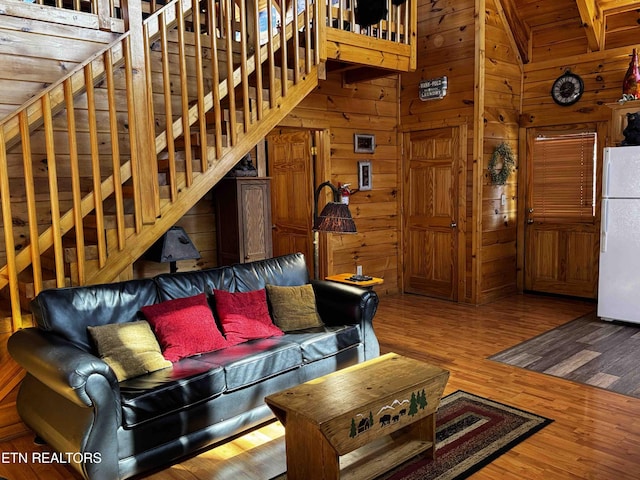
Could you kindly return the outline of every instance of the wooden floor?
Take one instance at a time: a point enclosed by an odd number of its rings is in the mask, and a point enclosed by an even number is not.
[[[374,324],[384,352],[392,351],[435,364],[449,370],[451,375],[444,394],[461,389],[537,413],[555,420],[552,424],[517,446],[474,475],[473,480],[557,480],[570,479],[635,480],[640,478],[640,400],[546,375],[491,361],[487,357],[593,310],[594,303],[532,295],[514,296],[480,307],[454,304],[417,296],[383,296]],[[146,477],[153,480],[266,480],[283,471],[285,466],[283,430],[278,423],[273,424],[179,464]],[[0,475],[10,480],[75,478],[64,468],[40,465],[37,473],[26,466],[0,464]],[[1,451],[22,451],[31,447],[31,438],[22,438],[8,444],[0,444]]]

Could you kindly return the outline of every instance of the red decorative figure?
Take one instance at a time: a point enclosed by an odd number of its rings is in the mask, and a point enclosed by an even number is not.
[[[638,57],[636,49],[634,48],[631,56],[631,60],[627,71],[624,78],[623,85],[623,94],[630,95],[637,99],[640,98],[640,73],[638,67]]]

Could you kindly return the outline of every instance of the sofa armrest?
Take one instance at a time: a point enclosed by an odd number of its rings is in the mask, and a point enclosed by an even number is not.
[[[373,321],[379,301],[377,294],[372,290],[368,290],[353,286],[339,283],[321,280],[311,280],[316,298],[316,305],[321,318],[326,325],[335,325],[356,324],[360,325],[365,343],[365,358],[370,359],[380,355],[379,344],[373,328]]]
[[[82,350],[65,340],[53,334],[44,332],[37,328],[33,327],[23,329],[16,332],[9,338],[8,345],[9,352],[16,362],[24,368],[27,372],[54,391],[76,404],[85,407],[94,407],[95,394],[91,390],[92,383],[88,379],[93,375],[98,375],[105,378],[113,391],[116,399],[120,400],[119,385],[114,373],[108,365],[98,357]],[[117,407],[118,413],[121,408]]]

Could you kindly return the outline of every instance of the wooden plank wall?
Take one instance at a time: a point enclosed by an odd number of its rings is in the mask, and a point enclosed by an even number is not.
[[[377,293],[397,292],[399,287],[399,184],[398,159],[400,155],[397,137],[398,113],[398,75],[393,75],[355,84],[344,84],[341,72],[329,73],[326,80],[296,108],[284,123],[288,126],[328,129],[330,138],[329,165],[325,165],[325,171],[329,172],[329,177],[318,181],[330,180],[334,185],[349,183],[353,189],[358,186],[358,161],[368,160],[372,162],[372,190],[357,192],[350,196],[350,207],[358,231],[357,235],[331,235],[328,247],[328,274],[354,272],[357,265],[362,265],[364,274],[385,278],[385,283],[376,289]],[[376,148],[373,154],[354,153],[354,137],[356,133],[375,135]]]
[[[465,264],[464,289],[464,297],[461,301],[471,302],[474,294],[472,276],[473,269],[472,238],[465,230],[471,227],[473,218],[473,210],[470,202],[473,196],[473,162],[475,53],[474,0],[457,1],[449,0],[435,2],[420,0],[418,4],[418,64],[415,72],[401,75],[402,84],[400,105],[401,111],[401,130],[406,132],[446,126],[467,125],[468,138],[460,138],[466,145],[467,158],[463,160],[467,180],[466,189],[467,205],[464,225],[458,225],[465,241],[464,258],[457,259]],[[421,101],[418,97],[419,84],[421,81],[442,76],[448,76],[448,87],[446,96],[441,100]]]
[[[521,94],[522,65],[515,46],[504,23],[499,7],[494,0],[486,0],[485,9],[485,26],[484,89],[483,93],[484,103],[482,162],[480,215],[481,227],[479,246],[481,263],[479,269],[477,303],[485,303],[499,297],[516,291],[517,186],[517,176],[515,172],[508,178],[505,185],[493,185],[488,174],[488,167],[495,148],[502,142],[507,143],[516,156],[518,151],[519,117]]]
[[[64,76],[78,64],[82,62],[116,38],[116,34],[85,28],[75,27],[36,20],[27,19],[11,16],[11,9],[2,9],[0,16],[0,66],[0,118],[4,117],[45,87]],[[47,52],[47,58],[43,58],[43,52]]]
[[[418,67],[415,73],[402,74],[401,114],[401,130],[410,131],[446,126],[467,125],[466,190],[466,222],[461,227],[466,246],[464,258],[458,260],[465,263],[464,296],[461,301],[473,303],[483,303],[516,290],[516,230],[517,190],[516,175],[512,175],[505,186],[493,186],[489,179],[487,168],[495,147],[502,141],[507,142],[517,154],[518,127],[521,85],[521,70],[519,58],[494,0],[488,0],[476,17],[476,1],[454,1],[419,1],[418,36]],[[445,99],[423,102],[418,99],[418,86],[420,81],[447,75],[448,89]],[[479,112],[474,112],[475,101],[481,99]],[[484,23],[481,28],[476,28],[476,19]],[[481,157],[477,166],[474,151]],[[504,192],[506,202],[502,206],[501,197]],[[474,94],[478,84],[480,89]]]

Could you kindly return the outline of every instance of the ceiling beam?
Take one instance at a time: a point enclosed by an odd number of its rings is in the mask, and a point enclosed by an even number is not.
[[[521,19],[517,12],[516,0],[496,0],[497,8],[506,19],[508,28],[510,28],[512,40],[514,41],[517,48],[523,64],[529,63],[529,42],[531,34],[529,25]]]
[[[604,26],[602,10],[596,5],[594,0],[576,0],[576,4],[579,11],[582,23],[584,27],[590,50],[595,51],[601,50],[603,42],[603,24]]]

